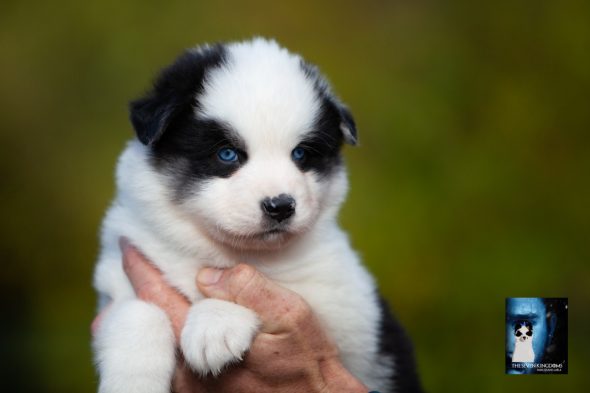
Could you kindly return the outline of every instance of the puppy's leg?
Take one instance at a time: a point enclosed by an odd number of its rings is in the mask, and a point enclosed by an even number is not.
[[[242,360],[243,355],[249,348],[253,339],[257,332],[260,324],[258,317],[253,311],[234,303],[215,299],[204,299],[191,306],[181,337],[181,347],[186,360],[194,370],[203,375],[210,373],[217,376],[225,365]]]
[[[96,333],[94,344],[96,360],[100,376],[99,393],[170,393],[171,380],[175,365],[175,348],[173,332],[169,320],[163,311],[154,305],[135,299],[121,302],[112,306],[104,317]]]

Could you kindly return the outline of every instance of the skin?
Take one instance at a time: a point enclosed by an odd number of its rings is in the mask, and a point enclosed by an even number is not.
[[[345,369],[340,361],[337,348],[322,330],[319,322],[308,305],[299,295],[274,283],[249,265],[241,264],[233,268],[224,270],[205,268],[200,271],[197,278],[198,289],[207,297],[233,302],[255,311],[261,320],[262,326],[243,361],[225,370],[222,376],[202,378],[191,372],[183,360],[179,359],[173,382],[173,392],[180,393],[232,392],[283,393],[298,392],[321,393],[365,393],[369,390]],[[157,305],[168,314],[178,344],[190,305],[188,300],[165,282],[160,272],[136,249],[122,240],[123,264],[126,273],[138,297],[143,300]],[[108,308],[95,319],[92,326],[94,332]]]

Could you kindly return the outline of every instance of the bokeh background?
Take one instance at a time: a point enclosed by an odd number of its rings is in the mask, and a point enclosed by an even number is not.
[[[96,302],[90,283],[98,247],[97,234],[100,220],[113,195],[113,171],[116,159],[132,132],[127,117],[126,103],[146,90],[155,73],[184,49],[199,43],[249,38],[255,35],[270,36],[319,65],[356,116],[361,138],[360,148],[346,148],[352,188],[340,220],[414,340],[423,383],[429,392],[583,392],[590,386],[590,183],[590,2],[586,1],[347,1],[262,1],[258,2],[3,0],[0,6],[0,211],[2,219],[0,242],[1,376],[3,391],[36,392],[93,392],[97,386],[89,346],[89,326]],[[504,376],[504,298],[510,296],[570,297],[569,376]]]

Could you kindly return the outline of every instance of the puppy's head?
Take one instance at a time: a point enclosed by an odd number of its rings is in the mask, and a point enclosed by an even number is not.
[[[521,342],[525,342],[531,340],[532,338],[533,332],[533,328],[531,323],[527,321],[521,321],[517,323],[516,324],[514,330],[514,334],[517,341]]]
[[[184,219],[189,220],[215,240],[239,249],[275,249],[312,228],[320,218],[333,218],[345,196],[347,184],[340,152],[343,143],[356,144],[356,128],[350,113],[331,93],[326,82],[315,68],[271,41],[256,39],[248,42],[202,47],[187,51],[159,75],[152,90],[144,97],[131,103],[131,120],[139,140],[146,145],[150,155],[150,163],[170,189],[170,201]]]

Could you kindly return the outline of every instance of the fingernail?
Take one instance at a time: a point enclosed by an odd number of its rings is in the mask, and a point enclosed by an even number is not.
[[[129,244],[129,239],[125,237],[120,237],[119,240],[119,246],[121,251],[123,252],[128,247],[130,243]]]
[[[201,284],[207,286],[216,284],[219,280],[223,272],[223,270],[211,268],[204,268],[199,271],[197,278],[197,281]]]

